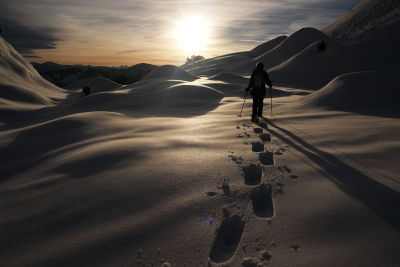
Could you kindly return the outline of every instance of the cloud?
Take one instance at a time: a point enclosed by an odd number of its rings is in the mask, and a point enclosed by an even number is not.
[[[34,50],[39,49],[55,49],[58,41],[63,41],[57,37],[57,30],[53,29],[49,27],[41,27],[26,23],[27,24],[22,23],[20,19],[19,14],[14,12],[6,7],[0,5],[0,27],[2,30],[2,36],[9,42],[13,45],[16,50],[25,56],[34,57]],[[10,15],[14,15],[14,18],[10,18]]]
[[[141,51],[143,50],[128,50],[124,51],[120,51],[116,53],[117,55],[126,54],[136,53]]]
[[[281,0],[279,1],[265,1],[264,4],[259,4],[255,10],[246,10],[247,14],[239,19],[232,17],[232,21],[225,28],[221,29],[220,36],[228,41],[234,40],[239,43],[250,44],[257,44],[263,41],[266,41],[279,35],[288,35],[304,27],[313,27],[318,29],[322,29],[332,23],[342,15],[344,15],[350,8],[355,6],[363,0],[325,0],[313,1],[291,0]]]
[[[30,26],[22,25],[15,21],[6,20],[0,17],[0,24],[3,31],[2,35],[6,40],[12,44],[17,51],[24,55],[34,54],[35,49],[56,49],[56,43],[62,39],[57,38],[54,30],[47,28],[34,28]]]
[[[37,0],[33,1],[21,0],[13,0],[5,4],[0,3],[0,25],[4,30],[4,36],[22,53],[32,55],[37,48],[41,50],[36,52],[45,60],[46,56],[69,59],[74,56],[81,59],[108,57],[124,55],[123,60],[133,60],[123,64],[132,64],[134,59],[142,60],[152,51],[159,51],[158,60],[175,62],[179,56],[185,61],[187,55],[180,49],[174,30],[186,16],[201,16],[208,23],[210,40],[205,50],[199,52],[206,57],[241,50],[246,50],[279,35],[288,35],[303,27],[313,27],[321,29],[332,23],[363,0],[270,0],[266,1],[254,0],[232,0],[228,2],[224,0],[97,0]],[[76,62],[86,64],[90,62]]]

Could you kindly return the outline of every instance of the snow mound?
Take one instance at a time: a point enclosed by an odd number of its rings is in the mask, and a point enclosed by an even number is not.
[[[121,87],[121,85],[106,78],[100,77],[96,77],[91,80],[88,85],[91,89],[91,93],[95,93],[99,92],[110,91],[116,90],[117,88]]]
[[[197,106],[210,103],[217,103],[223,98],[224,94],[219,91],[212,88],[208,86],[198,84],[198,85],[190,83],[182,83],[173,85],[165,89],[160,92],[160,98],[161,102],[160,104],[173,107],[190,107]]]
[[[319,89],[336,77],[342,74],[361,70],[361,66],[357,62],[345,49],[329,41],[326,42],[327,48],[325,51],[318,52],[318,46],[321,41],[316,41],[300,52],[279,65],[268,70],[272,80],[277,84],[299,88],[314,89],[312,90]]]
[[[72,110],[75,112],[103,111],[124,112],[122,113],[135,111],[140,114],[163,116],[167,115],[182,116],[189,114],[192,115],[202,114],[217,107],[224,94],[217,90],[205,85],[195,82],[185,82],[177,80],[151,80],[149,81],[143,81],[114,90],[101,92],[77,99],[73,100],[65,110]]]
[[[280,64],[303,50],[316,41],[324,40],[328,43],[329,39],[324,33],[313,28],[304,28],[296,32],[291,35],[277,46],[273,49],[269,51],[254,59],[256,61],[261,61],[264,63],[266,70],[277,65]]]
[[[260,45],[249,51],[238,52],[207,59],[202,60],[181,66],[185,70],[196,75],[215,76],[222,72],[226,72],[231,73],[238,75],[249,75],[255,66],[254,57],[257,57],[261,54],[266,53],[281,43],[288,37],[285,36],[280,36]]]
[[[231,73],[224,72],[220,73],[209,78],[212,80],[217,80],[222,81],[228,83],[237,83],[241,84],[249,82],[248,81],[248,79],[238,75]]]
[[[76,90],[81,89],[89,84],[90,82],[93,78],[88,78],[88,77],[86,78],[78,79],[63,87],[64,89],[69,90]]]
[[[60,99],[65,95],[64,91],[42,78],[30,63],[29,63],[6,41],[0,37],[0,108],[3,112],[9,110],[19,111],[20,110],[29,110],[45,106],[54,104],[56,100]]]
[[[164,79],[162,80],[169,79],[173,80],[192,81],[197,79],[199,78],[195,76],[178,67],[171,65],[165,65],[154,69],[143,78],[143,80],[156,79]]]
[[[313,93],[303,98],[302,104],[309,106],[319,106],[331,109],[341,109],[348,110],[367,109],[372,111],[378,109],[399,109],[400,93],[398,86],[399,78],[385,73],[374,71],[364,71],[345,74],[335,78],[328,84],[320,90]]]
[[[258,56],[263,54],[269,51],[278,45],[283,41],[287,39],[287,36],[280,36],[261,44],[250,51],[254,56]]]
[[[232,72],[236,74],[242,74],[239,72],[243,70],[242,66],[245,62],[250,63],[253,65],[251,56],[248,51],[244,51],[246,52],[241,52],[229,54],[208,59],[206,59],[182,66],[185,70],[196,75],[201,75],[212,76],[222,72]]]

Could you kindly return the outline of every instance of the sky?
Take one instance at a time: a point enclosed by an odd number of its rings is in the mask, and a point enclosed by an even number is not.
[[[280,35],[289,35],[304,27],[313,27],[320,30],[329,25],[363,1],[361,0],[211,0],[51,0],[5,0],[0,2],[0,27],[3,31],[2,36],[30,61],[41,62],[50,61],[62,64],[76,64],[110,66],[132,65],[144,62],[157,65],[171,64],[180,65],[193,54],[201,55],[207,58],[234,52],[249,50],[260,44]]]

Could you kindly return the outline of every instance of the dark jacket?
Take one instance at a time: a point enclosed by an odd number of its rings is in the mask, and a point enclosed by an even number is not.
[[[252,91],[265,91],[266,87],[265,88],[265,83],[270,87],[272,87],[272,82],[269,77],[267,73],[264,69],[259,69],[257,68],[253,70],[249,83],[247,89],[252,89]],[[256,74],[261,74],[261,75],[263,78],[263,82],[261,87],[260,88],[256,88],[254,85],[254,78]]]

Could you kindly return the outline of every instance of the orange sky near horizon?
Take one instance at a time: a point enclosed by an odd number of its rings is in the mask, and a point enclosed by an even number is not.
[[[250,50],[260,44],[280,35],[289,35],[305,26],[320,29],[329,25],[363,0],[270,0],[266,1],[252,0],[233,0],[228,3],[224,0],[117,0],[113,1],[103,0],[92,1],[88,0],[14,0],[0,2],[0,26],[3,30],[2,36],[30,61],[39,63],[50,61],[61,64],[74,64],[108,66],[134,65],[140,63],[160,65],[168,64],[181,65],[185,63],[187,57],[194,55],[201,55],[208,58],[234,52]]]

